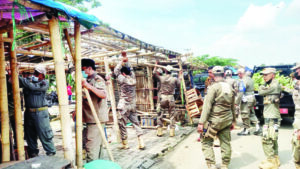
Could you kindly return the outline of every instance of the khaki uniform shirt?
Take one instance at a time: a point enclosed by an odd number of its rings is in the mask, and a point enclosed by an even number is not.
[[[276,118],[281,119],[279,107],[279,100],[281,91],[281,87],[279,83],[276,79],[273,79],[271,83],[268,85],[264,86],[260,86],[258,93],[263,96],[264,96],[264,113],[263,111],[264,118]]]
[[[218,81],[220,82],[214,82],[214,84],[209,87],[208,92],[204,100],[204,104],[202,113],[199,122],[203,124],[208,121],[212,123],[214,128],[217,129],[223,128],[228,126],[235,122],[234,105],[234,91],[232,87],[227,83],[223,81]]]
[[[95,106],[96,112],[99,119],[101,123],[109,121],[108,120],[108,112],[107,99],[102,99],[100,98],[95,94],[91,91],[89,91],[90,96],[94,106]],[[95,73],[93,75],[87,78],[87,82],[98,89],[102,91],[106,92],[106,88],[104,79]],[[96,123],[94,119],[93,115],[88,102],[84,95],[83,96],[83,105],[82,103],[83,109],[83,121],[87,123]]]
[[[237,93],[237,86],[238,88],[237,80],[236,80],[231,77],[227,77],[225,78],[225,82],[227,82],[231,87],[232,85],[233,90],[234,88],[235,93]]]
[[[114,73],[117,77],[117,81],[119,85],[120,89],[120,99],[119,104],[121,100],[124,100],[126,102],[135,104],[136,100],[136,79],[134,71],[130,64],[131,63],[126,62],[127,65],[125,66],[130,67],[131,71],[131,74],[125,76],[121,74],[122,62],[121,62],[115,67],[114,72]]]
[[[292,95],[295,106],[295,110],[294,119],[295,119],[293,124],[294,128],[294,129],[298,129],[299,131],[300,127],[300,86],[296,87],[295,88],[293,91]]]
[[[156,74],[156,72],[155,71],[154,75],[158,80],[159,78],[160,84],[160,88],[159,93],[162,95],[174,95],[175,91],[176,86],[177,87],[179,88],[180,86],[180,80],[177,78],[173,77],[169,74],[168,74],[161,76]]]

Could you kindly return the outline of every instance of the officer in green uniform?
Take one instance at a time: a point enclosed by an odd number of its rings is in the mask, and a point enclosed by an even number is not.
[[[53,133],[50,125],[48,109],[48,104],[45,97],[46,96],[46,92],[49,87],[49,82],[45,78],[46,72],[45,67],[39,65],[35,67],[34,77],[33,75],[32,79],[32,83],[28,78],[19,77],[20,85],[23,89],[25,102],[24,123],[25,138],[27,142],[28,146],[28,153],[30,157],[34,157],[38,155],[39,152],[37,140],[39,138],[47,155],[51,156],[56,154],[56,150],[53,141]]]
[[[294,130],[292,142],[293,154],[295,165],[296,169],[300,169],[300,63],[298,63],[295,67],[291,68],[296,71],[295,72],[294,76],[296,80],[295,79],[295,84],[293,92],[293,99],[295,106],[294,122],[293,124]]]
[[[250,77],[245,74],[245,70],[244,68],[240,68],[239,70],[238,68],[238,75],[240,79],[238,83],[238,92],[236,100],[236,105],[240,107],[241,119],[242,117],[243,125],[243,130],[237,134],[240,136],[243,136],[251,134],[250,133],[249,129],[250,127],[250,114],[252,109],[256,103],[255,97],[254,94],[254,82]],[[256,131],[260,130],[259,129],[259,124],[257,123]]]
[[[106,88],[104,79],[97,74],[94,60],[86,58],[82,59],[82,70],[83,78],[87,78],[82,80],[82,87],[88,89],[91,99],[96,110],[96,113],[101,124],[104,125],[109,119],[108,115],[108,111],[106,96],[107,96],[106,92]],[[96,124],[96,121],[93,115],[89,103],[84,93],[82,103],[82,113],[83,121],[86,125],[86,127],[83,131],[83,136],[84,140],[83,144],[86,151],[86,158],[87,162],[99,159],[100,148],[103,140],[102,140],[99,129]]]
[[[272,68],[265,68],[262,72],[265,83],[265,85],[260,86],[258,93],[264,97],[264,108],[263,115],[265,123],[264,124],[263,129],[262,144],[264,152],[267,158],[266,160],[262,161],[259,167],[265,169],[274,168],[278,168],[280,164],[278,153],[278,132],[280,124],[281,119],[279,107],[279,104],[281,89],[279,82],[275,79],[276,69]]]
[[[208,168],[216,168],[215,163],[216,163],[213,148],[213,142],[215,137],[218,137],[220,141],[222,161],[222,169],[227,169],[231,159],[231,135],[230,130],[233,126],[235,122],[235,115],[234,110],[235,106],[234,101],[235,101],[234,90],[231,85],[225,82],[223,78],[224,74],[224,69],[220,66],[215,66],[212,71],[214,75],[214,84],[209,87],[207,94],[204,100],[204,104],[202,114],[199,121],[198,127],[197,129],[199,133],[202,133],[201,140],[202,144],[202,148]]]

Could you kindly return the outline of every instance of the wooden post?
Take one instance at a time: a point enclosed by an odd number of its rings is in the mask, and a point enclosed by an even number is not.
[[[112,109],[114,124],[113,130],[114,130],[117,137],[117,142],[121,142],[121,138],[120,133],[118,122],[116,106],[114,91],[113,86],[113,82],[111,78],[110,78],[108,86],[109,96],[112,108]],[[108,57],[104,58],[105,69],[106,75],[111,74],[111,70],[109,68],[108,58],[106,58]]]
[[[149,96],[151,111],[155,110],[154,109],[154,105],[153,96],[153,82],[152,73],[153,73],[151,68],[148,66],[147,67],[148,80]]]
[[[71,41],[67,28],[64,29],[64,34],[68,44],[71,55],[73,59],[74,62],[76,60],[74,52]],[[76,41],[76,30],[74,30],[75,39]],[[78,32],[79,30],[79,34],[80,32],[80,24],[78,29],[79,29]],[[81,34],[79,35],[78,35],[81,39]],[[76,48],[76,44],[75,43],[75,49]],[[80,39],[79,39],[80,42],[82,40]],[[76,24],[75,27],[76,29]],[[76,49],[75,50],[76,53]],[[81,59],[81,56],[80,57]]]
[[[20,89],[19,86],[19,75],[17,65],[17,60],[16,51],[11,51],[12,45],[10,49],[10,60],[12,79],[13,98],[14,100],[14,112],[16,132],[17,143],[18,153],[18,159],[21,160],[25,160],[24,142],[23,123],[21,107]],[[13,33],[12,29],[9,33],[9,37],[12,38],[13,38]]]
[[[81,63],[81,43],[80,24],[77,22],[75,22],[75,33],[74,31],[75,37],[75,59],[73,56],[73,58],[75,62],[75,76],[76,96],[76,164],[78,168],[82,168],[83,164],[82,157],[82,129],[83,131],[82,122],[82,85],[81,80],[82,82]],[[69,45],[70,50],[72,50],[71,45],[70,47]],[[72,51],[70,52],[73,53]]]
[[[49,21],[49,26],[50,34],[52,49],[53,56],[55,67],[56,78],[57,86],[57,90],[59,105],[59,109],[61,116],[61,126],[63,142],[64,157],[68,160],[73,164],[74,164],[74,153],[72,145],[72,138],[71,121],[69,113],[69,109],[67,92],[66,79],[64,64],[64,62],[61,45],[61,39],[60,35],[58,19],[54,17],[52,17]]]
[[[0,100],[1,124],[1,130],[2,150],[2,162],[6,162],[10,161],[10,151],[9,132],[9,114],[8,110],[7,91],[6,81],[5,64],[4,44],[4,43],[2,40],[0,43],[0,84],[1,82],[0,89]],[[2,34],[0,34],[1,39],[2,38]]]
[[[96,111],[92,101],[89,93],[87,89],[86,88],[82,89],[84,90],[86,96],[91,110],[97,126],[99,128],[101,137],[103,142],[106,147],[108,154],[112,162],[113,161],[114,163],[114,159],[113,156],[106,139],[104,130],[101,125],[101,123],[96,113]]]

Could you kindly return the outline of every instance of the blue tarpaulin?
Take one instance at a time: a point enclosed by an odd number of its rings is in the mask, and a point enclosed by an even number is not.
[[[31,2],[45,6],[51,8],[53,8],[59,11],[60,12],[62,12],[70,18],[72,18],[79,22],[82,25],[89,29],[93,27],[101,24],[101,22],[98,18],[93,15],[91,15],[84,13],[73,7],[62,3],[51,0],[30,0]]]

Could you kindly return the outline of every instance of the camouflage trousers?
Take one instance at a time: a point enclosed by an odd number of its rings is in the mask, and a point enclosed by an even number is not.
[[[276,158],[274,157],[278,155],[278,135],[279,131],[280,123],[279,119],[266,119],[265,117],[265,122],[263,127],[262,146],[266,157],[269,158]]]
[[[243,128],[248,128],[246,129],[250,128],[250,114],[252,109],[254,105],[254,102],[242,102],[240,106],[241,116],[243,123]]]
[[[122,140],[126,140],[128,137],[126,126],[127,121],[130,121],[136,131],[136,135],[139,136],[143,135],[143,132],[140,126],[140,125],[139,121],[137,117],[136,106],[135,101],[131,102],[128,102],[123,99],[120,99],[118,106],[118,123],[120,131],[121,138]]]
[[[99,129],[96,124],[92,123],[87,123],[87,127],[83,130],[83,145],[86,150],[87,157],[86,158],[87,162],[88,162],[99,159],[100,147],[102,143],[102,140]]]
[[[297,133],[296,135],[297,130],[295,130],[293,135],[292,144],[292,148],[294,160],[296,166],[300,167],[300,140],[297,139]]]
[[[163,127],[163,119],[162,121],[163,115],[163,111],[162,113],[161,108],[166,109],[168,109],[170,120],[170,128],[175,128],[175,115],[176,117],[175,103],[174,96],[172,95],[161,95],[160,98],[160,106],[158,110],[157,108],[157,115],[158,113],[157,120],[157,124],[159,127]]]
[[[228,126],[223,129],[219,131],[218,131],[216,136],[219,138],[220,142],[221,151],[222,163],[226,165],[229,165],[231,158],[231,137],[230,126]],[[202,137],[201,141],[202,145],[202,150],[206,160],[207,164],[216,164],[214,151],[213,148],[214,138],[208,137]]]
[[[252,106],[250,113],[250,122],[255,124],[259,123],[258,118],[256,116],[254,108]]]

